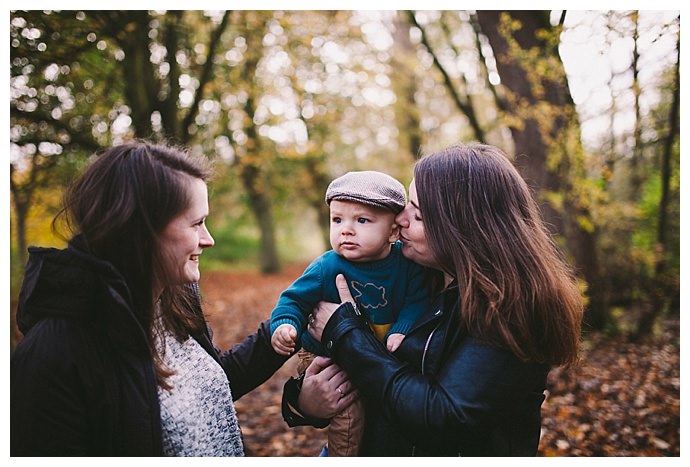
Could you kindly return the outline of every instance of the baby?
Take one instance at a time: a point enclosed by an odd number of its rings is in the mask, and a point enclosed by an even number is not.
[[[399,241],[399,227],[395,222],[396,215],[406,206],[406,194],[402,184],[388,175],[374,170],[348,173],[332,181],[327,190],[325,199],[330,208],[330,241],[332,248],[311,263],[300,278],[282,293],[271,317],[272,346],[281,355],[291,355],[301,342],[299,373],[303,372],[316,355],[326,355],[324,348],[305,331],[309,315],[319,301],[339,302],[339,297],[335,284],[335,275],[344,274],[360,311],[367,320],[375,335],[393,352],[400,346],[406,334],[427,305],[428,295],[423,268],[403,257]],[[361,402],[357,402],[331,420],[328,438],[328,456],[356,456],[363,431],[363,411]]]

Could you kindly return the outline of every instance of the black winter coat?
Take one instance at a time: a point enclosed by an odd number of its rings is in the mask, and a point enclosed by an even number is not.
[[[365,432],[360,456],[533,456],[537,454],[541,425],[540,407],[544,399],[548,370],[547,366],[521,362],[513,354],[461,334],[458,330],[457,291],[452,289],[440,296],[417,322],[394,355],[388,353],[349,304],[340,307],[327,324],[322,339],[337,363],[346,370],[365,400],[366,408]]]
[[[10,456],[150,456],[162,454],[160,412],[153,363],[142,321],[130,304],[130,294],[121,276],[112,266],[85,253],[71,244],[66,250],[31,248],[17,311],[17,323],[24,336],[11,358],[10,393]],[[271,349],[268,322],[263,322],[256,333],[223,354],[214,347],[208,330],[194,337],[222,366],[230,381],[233,398],[237,399],[269,378],[286,360]]]

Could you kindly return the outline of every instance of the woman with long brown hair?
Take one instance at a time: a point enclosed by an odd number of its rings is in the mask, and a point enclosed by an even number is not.
[[[478,144],[456,145],[419,159],[415,166],[406,209],[397,217],[405,257],[428,267],[437,292],[430,308],[416,323],[394,355],[389,353],[374,338],[361,318],[346,286],[341,288],[342,305],[321,303],[309,331],[329,349],[332,359],[346,371],[364,399],[368,416],[360,455],[389,456],[419,455],[424,456],[531,456],[537,454],[541,425],[540,409],[545,396],[547,374],[551,368],[577,362],[584,301],[574,275],[548,233],[530,189],[504,153],[493,146]],[[300,397],[295,403],[305,414],[316,415],[315,397]]]

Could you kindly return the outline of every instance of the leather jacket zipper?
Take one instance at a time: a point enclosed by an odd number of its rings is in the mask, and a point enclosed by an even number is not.
[[[428,337],[426,341],[422,357],[421,364],[421,374],[424,375],[424,367],[426,355],[429,348],[430,342],[434,334],[438,328],[442,324],[439,322],[431,332]],[[416,445],[413,445],[412,448],[411,456],[415,457],[416,453]]]
[[[425,344],[421,362],[421,374],[423,375],[425,374],[424,370],[425,370],[424,364],[425,366],[425,360],[430,343],[431,340],[434,334],[438,328],[441,324],[439,322],[429,335]]]

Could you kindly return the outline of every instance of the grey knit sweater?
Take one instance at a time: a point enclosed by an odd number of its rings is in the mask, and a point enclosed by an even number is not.
[[[158,389],[160,403],[164,453],[170,456],[243,456],[244,452],[240,428],[238,423],[227,376],[214,359],[192,337],[181,343],[171,335],[166,335],[164,345],[164,363],[176,373],[168,379],[173,386],[171,390]]]

